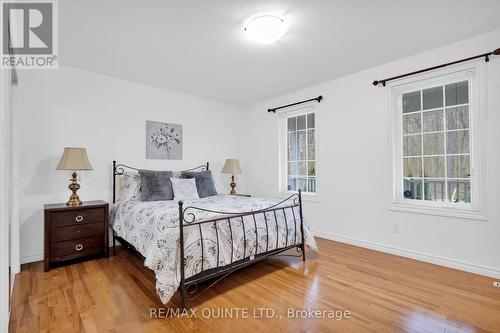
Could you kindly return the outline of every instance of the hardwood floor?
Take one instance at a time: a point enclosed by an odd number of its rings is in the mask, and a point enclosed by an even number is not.
[[[188,331],[205,332],[423,332],[500,332],[500,288],[491,287],[493,279],[387,254],[318,238],[319,255],[308,251],[305,264],[298,258],[283,258],[268,260],[242,270],[228,277],[192,304],[196,317],[171,317],[157,308],[177,307],[179,300],[177,294],[167,306],[163,306],[156,295],[152,271],[144,267],[139,259],[125,249],[117,252],[116,256],[58,268],[44,274],[42,263],[28,264],[16,278],[11,313],[10,332],[184,332]],[[341,310],[337,313],[327,312],[325,318],[287,318],[288,308],[299,309]],[[256,318],[253,314],[261,314],[259,308],[269,308],[269,316],[275,311],[273,318]],[[344,310],[350,311],[350,317],[339,320],[327,316],[339,317]],[[160,318],[150,318],[150,311],[160,314]],[[234,318],[214,318],[225,314]],[[242,318],[247,308],[249,318]]]

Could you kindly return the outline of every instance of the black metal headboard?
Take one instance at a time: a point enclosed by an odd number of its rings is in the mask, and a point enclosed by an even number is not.
[[[127,169],[139,171],[140,169],[123,164],[117,164],[115,160],[113,160],[113,203],[115,203],[116,199],[116,176],[119,176],[124,174],[126,168]],[[206,162],[208,163],[196,167],[185,170],[181,170],[180,172],[195,171],[204,171],[209,170],[209,162]]]

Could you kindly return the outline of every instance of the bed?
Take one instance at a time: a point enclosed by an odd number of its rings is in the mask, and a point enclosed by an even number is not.
[[[188,301],[192,301],[213,285],[236,270],[292,249],[297,249],[297,256],[305,260],[305,246],[318,250],[315,241],[303,220],[301,191],[284,199],[257,198],[220,194],[204,198],[177,202],[173,200],[163,201],[144,202],[136,198],[116,201],[116,177],[138,169],[113,161],[113,204],[110,221],[113,231],[113,254],[117,240],[144,259],[144,265],[153,270],[156,278],[156,290],[163,304],[167,304],[178,289],[180,291],[182,308],[188,308]],[[209,170],[209,163],[186,171],[198,171]],[[198,284],[211,279],[209,286],[199,291]]]

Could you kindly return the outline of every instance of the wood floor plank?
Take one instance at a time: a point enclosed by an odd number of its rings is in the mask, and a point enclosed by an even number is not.
[[[417,261],[318,238],[319,254],[308,252],[305,264],[300,258],[283,257],[267,260],[237,272],[216,285],[192,304],[197,316],[190,318],[181,317],[155,318],[150,316],[150,309],[178,308],[181,299],[177,293],[165,307],[156,295],[154,275],[138,258],[128,251],[120,249],[115,256],[57,268],[45,273],[42,263],[24,265],[21,273],[16,276],[11,311],[10,332],[227,332],[412,332],[491,332],[500,332],[500,289],[491,286],[494,279]],[[288,318],[288,308],[297,311],[310,309],[350,311],[350,318],[339,320],[332,318]],[[259,311],[267,308],[275,312],[275,318],[258,318]],[[238,318],[234,315],[238,308],[246,308],[250,318]],[[224,310],[233,314],[233,318],[220,318]]]

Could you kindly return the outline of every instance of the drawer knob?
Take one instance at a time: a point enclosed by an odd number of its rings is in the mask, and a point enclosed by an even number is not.
[[[82,222],[83,220],[83,216],[79,215],[77,216],[76,216],[75,220],[78,222]]]
[[[75,248],[77,251],[81,251],[83,249],[83,245],[81,244],[77,244]]]

